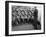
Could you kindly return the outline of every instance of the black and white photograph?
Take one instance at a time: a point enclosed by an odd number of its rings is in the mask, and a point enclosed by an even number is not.
[[[33,6],[33,8],[31,8],[31,6],[15,6],[16,5],[12,6],[12,29],[13,31],[17,31],[17,30],[40,30],[41,29],[41,22],[40,21],[41,21],[41,15],[40,14],[38,15],[38,9],[37,9],[37,6]],[[38,16],[40,16],[38,17]]]
[[[44,3],[37,3],[29,2],[31,3],[27,2],[23,3],[25,2],[17,2],[13,1],[15,2],[6,2],[6,6],[7,4],[6,8],[7,10],[5,11],[9,13],[6,13],[8,17],[7,19],[9,19],[5,22],[8,22],[7,27],[8,27],[8,31],[5,32],[9,32],[8,35],[11,35],[16,34],[14,35],[19,34],[33,34],[37,33],[35,34],[40,33],[44,33],[44,25],[45,27],[44,22],[44,17],[45,19],[44,14],[45,13],[44,10],[45,10],[44,7]]]

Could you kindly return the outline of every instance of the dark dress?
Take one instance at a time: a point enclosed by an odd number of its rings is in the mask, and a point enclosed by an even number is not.
[[[33,24],[35,29],[37,29],[37,23],[38,11],[39,10],[35,9],[34,14],[34,20]]]

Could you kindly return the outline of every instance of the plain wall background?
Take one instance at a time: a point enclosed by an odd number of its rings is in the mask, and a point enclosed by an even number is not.
[[[5,2],[6,0],[0,0],[0,37],[5,37]],[[45,32],[45,34],[38,34],[38,35],[23,35],[23,36],[16,36],[16,37],[46,37],[46,32]],[[46,0],[14,0],[14,1],[41,2],[41,3],[46,3]],[[13,37],[13,36],[9,36],[9,37]],[[46,18],[46,15],[45,15],[45,18]],[[46,25],[45,25],[45,28],[46,28]],[[46,6],[46,4],[45,5]],[[46,9],[46,7],[45,8]],[[45,13],[46,14],[46,13]],[[46,23],[46,22],[45,22]],[[45,30],[46,31],[46,30]],[[15,37],[15,36],[14,37]]]

